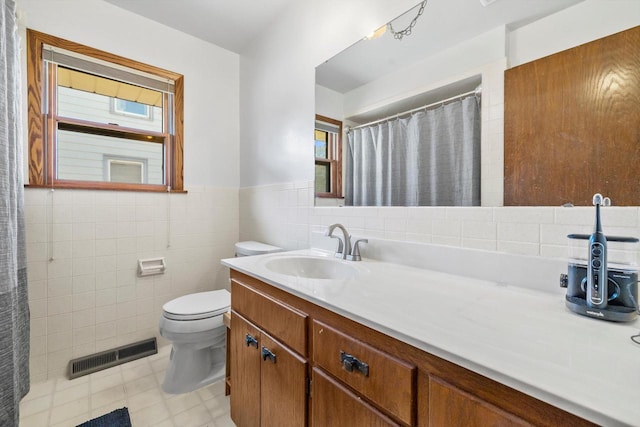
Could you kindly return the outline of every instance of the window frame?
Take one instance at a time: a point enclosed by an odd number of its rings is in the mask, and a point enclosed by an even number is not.
[[[339,128],[335,138],[329,138],[327,142],[327,159],[315,157],[315,149],[314,152],[315,161],[314,165],[329,165],[329,170],[330,192],[316,192],[315,196],[319,198],[342,198],[342,151],[342,122],[328,117],[316,114],[315,121],[329,123]]]
[[[183,125],[184,118],[183,105],[184,79],[183,75],[139,62],[27,28],[27,76],[28,106],[28,161],[29,187],[63,188],[167,192],[184,192],[183,171],[183,160],[184,136]],[[45,78],[43,52],[43,45],[56,47],[90,57],[173,81],[174,86],[173,101],[173,124],[168,124],[168,109],[164,107],[164,133],[150,132],[154,140],[164,144],[164,184],[142,184],[93,181],[62,180],[56,178],[56,146],[55,141],[57,123],[65,123],[69,126],[90,127],[107,135],[115,135],[140,134],[139,130],[130,129],[115,125],[99,125],[78,120],[59,117],[47,113],[54,111],[55,95],[51,82],[55,82],[55,64],[49,64],[49,82]],[[170,97],[165,93],[165,101]],[[168,132],[172,126],[174,132]],[[48,105],[43,104],[48,101]]]

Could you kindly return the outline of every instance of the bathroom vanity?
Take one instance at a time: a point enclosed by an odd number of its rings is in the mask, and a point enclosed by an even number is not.
[[[542,312],[557,308],[560,316],[567,316],[570,330],[581,321],[596,328],[595,335],[603,334],[605,329],[617,326],[588,319],[579,319],[564,309],[562,298],[553,303],[554,295],[443,273],[377,261],[356,263],[334,260],[332,255],[311,250],[222,261],[231,268],[232,311],[230,344],[231,382],[231,416],[237,426],[488,426],[525,426],[632,425],[638,414],[637,399],[629,395],[628,405],[611,397],[598,408],[589,401],[588,383],[575,383],[584,373],[557,374],[564,369],[586,369],[588,364],[573,360],[574,351],[581,351],[551,329],[544,339],[534,323],[537,314],[521,312],[518,319],[505,317],[515,308],[509,305],[515,298],[525,305],[536,304]],[[304,273],[313,277],[300,277],[291,272],[269,270],[269,262],[287,257],[318,258],[344,265],[326,277],[307,266]],[[348,269],[355,271],[355,278],[340,279]],[[556,316],[540,328],[553,327]],[[627,412],[615,418],[621,404]],[[591,355],[591,363],[603,355]],[[490,309],[504,304],[506,309]]]

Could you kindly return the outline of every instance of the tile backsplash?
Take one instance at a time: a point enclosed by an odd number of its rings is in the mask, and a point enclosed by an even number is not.
[[[31,373],[33,382],[63,376],[70,359],[156,336],[164,343],[158,334],[158,323],[162,305],[169,300],[188,293],[228,287],[228,270],[220,265],[219,259],[234,256],[234,245],[238,237],[238,188],[190,187],[187,194],[168,194],[131,192],[25,189],[25,207],[29,293],[31,316]],[[137,260],[165,256],[167,267],[166,274],[137,278]]]
[[[428,243],[467,248],[481,249],[516,254],[560,258],[567,258],[568,247],[566,235],[572,233],[591,233],[595,214],[593,207],[362,207],[313,207],[313,182],[300,182],[287,184],[244,188],[240,190],[240,238],[260,240],[289,249],[300,249],[308,247],[310,232],[324,231],[330,223],[343,223],[353,235],[391,240]],[[605,234],[640,237],[640,207],[612,207],[601,210]]]

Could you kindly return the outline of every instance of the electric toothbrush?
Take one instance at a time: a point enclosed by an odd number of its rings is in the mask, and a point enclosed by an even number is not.
[[[587,270],[587,287],[586,291],[587,297],[587,306],[600,309],[607,307],[608,290],[607,257],[607,243],[606,238],[602,231],[600,212],[600,207],[603,202],[607,205],[608,200],[604,200],[601,194],[595,194],[593,197],[593,203],[596,209],[594,231],[589,238],[589,262]]]

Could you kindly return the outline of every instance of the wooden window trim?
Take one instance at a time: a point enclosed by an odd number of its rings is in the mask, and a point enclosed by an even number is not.
[[[342,126],[342,122],[338,120],[324,116],[316,114],[315,119],[317,121],[333,124],[339,128],[336,138],[331,138],[327,141],[328,157],[327,159],[321,158],[315,158],[315,164],[329,164],[331,174],[330,178],[331,192],[316,192],[315,196],[319,198],[342,198]]]
[[[27,28],[27,40],[28,142],[28,161],[29,187],[91,189],[167,192],[169,186],[171,192],[185,192],[183,175],[184,159],[183,123],[184,119],[184,79],[183,75],[126,58],[33,30]],[[44,44],[56,47],[172,80],[174,84],[173,126],[175,131],[171,135],[166,129],[164,134],[166,148],[165,161],[165,185],[141,184],[129,184],[94,181],[57,180],[54,175],[55,165],[54,138],[45,138],[45,130],[47,135],[55,135],[56,118],[44,113],[53,110],[42,105],[46,89],[43,73],[43,64],[42,53]],[[168,125],[168,109],[164,108],[164,124]],[[54,96],[48,96],[50,106],[55,101]]]

